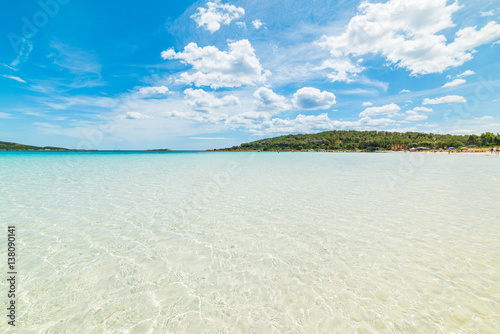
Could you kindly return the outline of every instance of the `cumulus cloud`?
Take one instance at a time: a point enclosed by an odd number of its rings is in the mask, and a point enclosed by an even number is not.
[[[198,7],[198,12],[190,17],[195,20],[199,27],[203,27],[212,33],[220,29],[221,24],[229,25],[232,21],[239,18],[245,14],[245,12],[243,8],[228,4],[222,4],[214,2],[206,2],[207,7]]]
[[[374,104],[371,102],[364,102],[363,101],[362,106],[371,106]]]
[[[186,103],[189,106],[193,109],[199,111],[208,111],[219,108],[228,106],[239,105],[240,103],[239,99],[235,96],[232,95],[228,95],[221,98],[217,98],[213,93],[208,93],[201,89],[193,89],[189,88],[184,91]]]
[[[272,90],[264,87],[261,87],[255,91],[253,95],[255,99],[255,104],[257,109],[275,111],[272,113],[278,113],[282,111],[291,109],[291,105],[288,104],[286,98],[273,92]]]
[[[426,107],[417,107],[413,108],[413,110],[418,111],[429,112],[433,112],[433,109]]]
[[[165,94],[168,92],[168,88],[165,86],[153,86],[151,87],[143,87],[138,90],[138,93],[141,95],[148,96],[158,94]]]
[[[334,129],[331,121],[326,113],[318,115],[310,115],[306,116],[301,114],[297,115],[295,119],[285,119],[275,118],[263,123],[266,128],[263,132],[272,133],[282,133],[307,132],[331,130]]]
[[[413,110],[410,110],[406,111],[406,114],[412,115],[416,115],[419,113],[417,111]]]
[[[407,89],[404,89],[400,91],[399,94],[406,93],[410,93],[411,91]]]
[[[476,73],[477,72],[475,72],[471,70],[467,70],[462,73],[456,76],[459,78],[460,78],[472,75]]]
[[[465,97],[454,95],[450,95],[446,96],[433,99],[425,98],[422,103],[424,105],[432,104],[452,103],[465,103],[466,101]]]
[[[200,47],[195,43],[191,43],[186,46],[182,52],[176,52],[172,49],[161,52],[161,56],[165,59],[177,59],[193,67],[192,71],[182,73],[180,77],[181,81],[187,83],[194,83],[197,87],[204,86],[209,86],[214,89],[222,87],[238,87],[244,85],[252,85],[265,82],[271,74],[269,71],[263,69],[249,41],[245,39],[228,44],[229,51],[221,51],[214,46]]]
[[[305,87],[298,90],[294,93],[292,101],[295,107],[301,109],[308,110],[327,109],[336,103],[336,98],[334,94],[330,92],[325,91],[321,91],[315,88],[311,87]]]
[[[3,77],[17,81],[22,83],[26,83],[26,81],[19,77],[11,75],[5,74],[3,74],[2,77]]]
[[[455,26],[451,16],[461,8],[457,1],[447,4],[448,0],[391,0],[384,3],[375,3],[363,2],[359,7],[359,13],[349,21],[345,31],[341,34],[336,36],[324,36],[317,44],[328,49],[334,58],[357,57],[367,54],[380,54],[393,64],[411,71],[412,75],[435,73],[440,73],[449,68],[459,66],[472,58],[473,48],[494,41],[500,37],[500,25],[493,21],[478,30],[474,27],[466,27],[456,32],[454,39],[448,43],[447,38],[440,33],[444,30]]]
[[[135,112],[131,111],[126,113],[125,116],[126,119],[134,119],[132,120],[139,119],[149,119],[150,117],[139,112]]]
[[[385,118],[379,119],[372,119],[368,117],[363,118],[356,121],[340,121],[330,119],[326,113],[318,115],[297,115],[295,119],[285,119],[275,118],[264,121],[259,129],[251,129],[249,132],[260,135],[265,135],[285,133],[295,133],[299,132],[306,133],[339,129],[356,129],[360,130],[365,129],[370,129],[383,127],[394,124],[394,120]]]
[[[260,28],[264,25],[261,21],[257,19],[257,20],[252,21],[252,23],[255,29],[259,29]]]
[[[330,73],[326,76],[333,82],[339,81],[340,82],[351,82],[357,77],[358,73],[362,72],[364,68],[358,64],[353,64],[349,59],[345,58],[342,59],[338,58],[337,59],[325,60],[320,67],[313,68],[316,70],[323,70],[328,69],[334,71]]]
[[[424,115],[411,115],[407,117],[406,120],[411,121],[419,121],[424,120],[428,118],[428,116]]]
[[[444,88],[449,87],[453,87],[461,85],[467,82],[466,81],[465,79],[456,79],[446,83],[442,86]]]
[[[366,117],[382,115],[393,115],[397,113],[397,112],[401,110],[399,106],[395,103],[391,103],[380,107],[371,107],[367,108],[362,112],[358,115],[361,117]]]
[[[225,120],[225,124],[226,124],[232,127],[239,127],[243,126],[248,129],[252,129],[261,128],[262,126],[261,122],[265,120],[271,119],[272,115],[267,112],[261,112],[252,111],[248,112],[245,112],[235,115],[229,117]]]

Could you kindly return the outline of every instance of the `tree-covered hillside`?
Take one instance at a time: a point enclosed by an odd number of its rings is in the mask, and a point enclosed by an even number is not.
[[[41,147],[26,145],[19,144],[15,143],[7,142],[0,141],[0,150],[4,150],[11,151],[9,150],[18,151],[24,151],[28,150],[37,151],[43,150],[58,151],[64,151],[68,149],[56,147]]]
[[[375,131],[352,131],[336,130],[312,134],[303,134],[289,135],[259,140],[224,149],[226,151],[254,150],[267,151],[301,151],[313,149],[316,150],[358,150],[366,151],[387,150],[402,150],[413,147],[442,148],[455,147],[460,148],[465,146],[470,147],[476,147],[495,146],[500,145],[500,134],[485,133],[480,136],[474,135],[466,135],[432,134],[413,132],[401,133],[397,132]]]

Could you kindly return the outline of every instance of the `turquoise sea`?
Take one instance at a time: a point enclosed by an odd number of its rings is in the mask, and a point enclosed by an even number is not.
[[[5,306],[0,332],[53,333],[496,333],[500,327],[500,156],[431,154],[183,152],[152,153],[119,152],[0,152],[0,220],[5,230],[0,243],[4,260],[2,280],[6,278],[7,225],[16,225],[17,259],[17,328],[7,325]],[[2,284],[2,305],[7,305],[7,284]]]

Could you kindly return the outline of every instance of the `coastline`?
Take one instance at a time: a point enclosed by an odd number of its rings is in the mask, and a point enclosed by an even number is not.
[[[14,152],[18,153],[21,152],[44,153],[92,153],[152,153],[156,154],[161,153],[177,153],[181,152],[184,153],[191,152],[195,153],[206,152],[233,152],[252,153],[334,153],[338,154],[343,153],[371,153],[375,154],[390,153],[404,154],[449,155],[462,155],[485,156],[496,156],[500,157],[500,154],[492,153],[489,151],[476,152],[438,151],[435,152],[431,151],[359,151],[325,151],[327,150],[319,151],[274,151],[236,150],[188,150],[190,151],[182,150],[172,150],[168,149],[164,150],[149,150],[151,149],[143,150],[74,150],[70,149],[64,150],[51,150],[46,149],[42,150],[0,150],[0,153],[7,152]]]
[[[425,151],[412,151],[414,152],[406,151],[266,151],[244,150],[207,150],[207,152],[243,152],[266,153],[373,153],[377,154],[386,153],[395,153],[402,154],[400,153],[411,154],[426,154],[430,155],[434,154],[445,155],[460,155],[493,156],[500,156],[500,154],[492,153],[484,151],[480,152],[458,152],[454,151],[450,153],[447,151],[439,151],[435,152]]]

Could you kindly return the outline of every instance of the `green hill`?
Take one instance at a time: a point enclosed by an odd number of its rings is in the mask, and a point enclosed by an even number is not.
[[[45,147],[41,147],[26,145],[19,144],[15,143],[7,142],[0,141],[0,150],[15,151],[67,151],[68,149],[56,147],[51,147],[47,146]]]
[[[495,135],[489,132],[485,133],[480,136],[474,135],[462,135],[436,134],[413,132],[401,133],[397,132],[375,131],[334,130],[313,134],[305,134],[287,135],[259,140],[220,150],[221,151],[286,151],[329,150],[347,150],[352,151],[357,150],[366,151],[389,150],[402,150],[413,147],[442,148],[455,147],[460,148],[465,146],[470,147],[479,147],[496,146],[500,145],[500,134]]]

